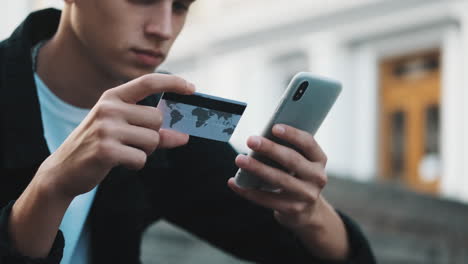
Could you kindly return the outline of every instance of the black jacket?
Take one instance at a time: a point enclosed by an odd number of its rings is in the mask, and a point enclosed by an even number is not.
[[[187,146],[171,150],[158,150],[149,157],[146,167],[142,171],[135,172],[116,167],[99,186],[90,214],[92,259],[94,263],[139,263],[140,245],[143,232],[152,223],[163,218],[226,251],[240,258],[261,263],[328,263],[312,257],[292,234],[276,222],[271,211],[255,205],[241,198],[228,189],[226,182],[237,170],[233,160],[237,154],[228,144],[195,138],[191,138]],[[31,48],[40,41],[52,37],[58,26],[60,11],[49,9],[31,14],[15,31],[10,38],[0,43],[0,224],[0,263],[58,263],[61,257],[64,243],[62,233],[58,233],[52,251],[47,259],[32,260],[18,254],[12,246],[7,231],[9,213],[14,202],[28,185],[39,166],[50,153],[44,140],[39,104],[32,72]],[[347,263],[375,263],[370,248],[356,224],[342,214],[352,247],[352,254]],[[149,97],[141,103],[154,106],[157,101],[156,97]]]

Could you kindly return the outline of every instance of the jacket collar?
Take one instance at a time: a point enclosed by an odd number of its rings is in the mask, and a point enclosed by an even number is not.
[[[39,103],[33,76],[31,50],[33,46],[42,40],[51,38],[58,28],[61,12],[52,8],[31,13],[25,20],[13,33],[9,38],[0,44],[0,50],[3,54],[3,60],[0,64],[1,81],[0,85],[2,96],[1,100],[2,106],[1,112],[3,122],[2,127],[1,149],[2,153],[1,166],[8,168],[22,168],[34,166],[41,163],[49,154],[43,132]]]

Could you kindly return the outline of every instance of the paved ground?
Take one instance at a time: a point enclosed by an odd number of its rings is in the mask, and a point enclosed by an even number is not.
[[[143,239],[142,248],[142,262],[145,264],[218,264],[246,264],[246,263],[224,253],[184,231],[177,228],[164,221],[160,222],[152,226],[146,233]]]

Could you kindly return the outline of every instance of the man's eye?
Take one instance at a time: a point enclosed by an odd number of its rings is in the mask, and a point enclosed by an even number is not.
[[[155,2],[155,0],[130,0],[130,2],[132,2],[136,4],[140,4],[147,5],[151,4]]]
[[[173,7],[174,12],[179,13],[186,13],[188,11],[189,7],[190,6],[186,4],[181,2],[174,2]]]

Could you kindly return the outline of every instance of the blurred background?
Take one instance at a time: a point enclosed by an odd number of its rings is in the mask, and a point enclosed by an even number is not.
[[[468,263],[468,164],[468,102],[468,37],[468,0],[250,0],[196,0],[186,27],[173,49],[168,60],[161,68],[189,79],[197,85],[198,91],[247,102],[249,106],[231,141],[240,152],[248,152],[244,142],[250,134],[259,134],[292,76],[300,70],[342,81],[343,92],[316,137],[329,157],[328,171],[331,178],[324,195],[337,207],[356,219],[369,237],[380,263]],[[146,232],[142,248],[144,263],[242,263],[163,221]],[[30,11],[51,6],[61,8],[62,0],[16,0],[3,2],[0,11],[0,39],[5,39]]]

